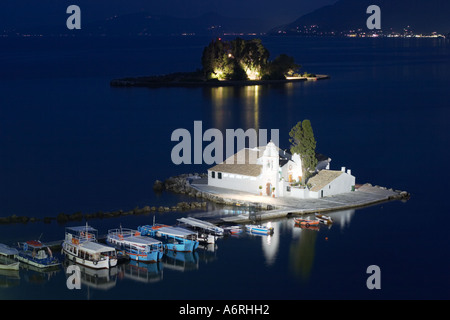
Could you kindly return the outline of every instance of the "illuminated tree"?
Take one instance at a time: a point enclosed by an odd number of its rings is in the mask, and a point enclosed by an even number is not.
[[[208,79],[231,80],[258,80],[263,78],[268,79],[284,79],[286,74],[292,73],[300,67],[295,63],[293,58],[283,54],[276,58],[271,62],[268,61],[270,55],[269,51],[263,46],[260,39],[256,39],[246,40],[239,38],[229,41],[224,41],[219,38],[214,40],[204,49],[202,57],[202,63],[204,75]]]
[[[317,165],[316,151],[316,142],[310,120],[306,119],[297,123],[291,130],[289,134],[291,138],[290,140],[291,144],[291,148],[290,150],[292,154],[297,153],[300,157],[302,161],[302,172],[303,182],[305,183],[314,171]]]

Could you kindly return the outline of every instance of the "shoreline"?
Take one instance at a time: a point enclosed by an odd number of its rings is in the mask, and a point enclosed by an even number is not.
[[[229,80],[219,81],[213,81],[199,80],[193,81],[173,80],[158,80],[153,77],[135,77],[116,79],[111,80],[110,85],[112,87],[146,87],[150,88],[167,87],[209,87],[246,86],[263,85],[280,84],[309,81],[316,81],[330,79],[330,75],[317,75],[313,77],[291,77],[286,79],[274,80],[256,80],[234,81]]]
[[[178,194],[184,194],[192,198],[196,198],[196,201],[189,202],[183,201],[173,205],[145,206],[141,208],[137,207],[131,210],[120,210],[109,212],[84,213],[78,212],[70,214],[60,213],[56,216],[48,216],[41,218],[13,215],[0,218],[0,225],[34,223],[39,222],[50,223],[54,221],[61,225],[69,222],[96,219],[112,218],[120,216],[139,215],[155,212],[187,212],[193,210],[207,210],[207,201],[226,206],[255,208],[257,214],[244,214],[220,219],[224,223],[245,223],[252,222],[256,216],[260,220],[264,220],[316,213],[321,213],[366,207],[384,202],[399,200],[405,201],[410,198],[409,192],[378,186],[373,186],[369,183],[358,185],[355,191],[338,195],[316,199],[300,199],[284,197],[275,198],[215,187],[208,186],[206,174],[191,173],[170,177],[164,181],[156,180],[153,186],[154,192],[172,192]]]
[[[172,177],[163,182],[156,182],[155,185],[164,186],[165,190],[173,192],[186,194],[192,197],[200,198],[220,204],[241,207],[253,207],[260,210],[255,216],[259,220],[265,220],[300,215],[338,211],[365,207],[385,202],[399,200],[404,201],[410,199],[410,194],[405,191],[390,189],[379,186],[372,186],[369,182],[358,186],[355,191],[323,198],[315,199],[301,199],[282,197],[275,198],[210,186],[207,185],[207,178],[203,175],[194,175],[181,175],[176,177]],[[253,221],[255,218],[246,214],[221,219],[226,223],[248,223]]]

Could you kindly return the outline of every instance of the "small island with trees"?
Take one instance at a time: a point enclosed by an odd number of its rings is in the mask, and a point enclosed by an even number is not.
[[[271,83],[280,83],[313,80],[329,79],[328,75],[318,75],[306,72],[300,73],[301,66],[294,61],[294,58],[285,54],[281,54],[270,61],[270,53],[262,44],[261,39],[253,39],[247,40],[239,38],[229,41],[218,38],[213,40],[204,48],[201,60],[202,68],[192,72],[180,72],[163,75],[136,77],[131,77],[111,80],[111,86],[135,86],[150,87],[173,86],[222,86],[245,85],[253,85]]]

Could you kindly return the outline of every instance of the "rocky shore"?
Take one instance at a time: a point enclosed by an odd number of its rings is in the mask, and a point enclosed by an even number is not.
[[[179,176],[171,177],[164,181],[156,181],[154,185],[155,190],[161,191],[168,191],[187,195],[220,204],[232,206],[251,207],[255,208],[259,220],[281,218],[293,215],[299,215],[328,212],[352,209],[360,207],[366,207],[384,202],[398,200],[405,201],[409,199],[410,195],[408,192],[380,186],[374,186],[369,183],[356,186],[356,191],[323,198],[315,199],[275,198],[246,193],[220,188],[208,186],[206,174],[184,174]],[[233,223],[246,223],[250,221],[254,218],[244,214],[244,215],[229,217],[230,220],[222,219],[226,222]]]
[[[234,206],[251,206],[256,208],[254,209],[265,210],[269,210],[274,209],[272,205],[263,203],[248,201],[242,201],[223,197],[209,192],[201,191],[195,187],[195,182],[207,179],[207,174],[202,174],[195,173],[191,174],[184,174],[177,176],[170,177],[164,181],[156,180],[153,189],[158,192],[167,191],[176,193],[189,195],[189,196],[219,204]]]
[[[100,211],[93,213],[87,213],[77,212],[69,214],[65,213],[60,213],[55,216],[47,216],[43,218],[24,216],[18,216],[14,214],[6,217],[0,217],[0,224],[11,224],[22,223],[22,224],[38,222],[50,223],[53,221],[63,224],[72,221],[78,221],[94,219],[99,219],[112,218],[121,216],[138,215],[147,214],[153,212],[167,212],[197,210],[205,210],[207,206],[207,202],[203,200],[201,201],[179,202],[177,204],[169,206],[155,206],[147,205],[141,208],[137,207],[131,210],[119,210],[106,212]],[[161,192],[165,190],[180,193],[185,193],[193,197],[197,197],[197,195],[190,190],[189,187],[183,187],[188,176],[195,176],[193,175],[183,175],[181,176],[167,179],[164,183],[157,180],[154,185],[154,192]]]
[[[365,206],[385,201],[398,200],[406,201],[411,197],[408,192],[380,186],[373,186],[369,183],[357,186],[357,192],[352,192],[348,194],[343,194],[339,200],[343,204],[338,206],[331,204],[326,198],[318,199],[309,199],[300,201],[292,198],[273,198],[254,195],[243,195],[238,192],[228,192],[224,190],[212,190],[207,185],[207,174],[191,173],[170,177],[163,181],[155,180],[153,187],[154,192],[171,192],[179,194],[184,194],[196,199],[196,201],[188,202],[181,202],[171,206],[152,206],[148,205],[141,208],[137,207],[131,210],[120,210],[108,212],[85,213],[79,212],[70,214],[60,213],[54,217],[47,217],[41,218],[13,215],[5,217],[0,217],[0,224],[24,223],[41,221],[47,223],[54,221],[62,224],[72,221],[79,221],[93,219],[101,219],[122,216],[146,214],[153,212],[176,212],[194,210],[206,210],[208,202],[231,206],[252,207],[259,211],[273,211],[278,210],[280,215],[293,214],[306,214],[311,212],[340,210]],[[267,214],[268,218],[274,216]],[[354,197],[359,193],[360,197]]]

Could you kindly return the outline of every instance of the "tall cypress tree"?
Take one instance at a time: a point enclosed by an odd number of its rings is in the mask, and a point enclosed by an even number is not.
[[[305,183],[314,171],[317,165],[317,161],[315,149],[316,149],[316,142],[310,120],[305,119],[303,122],[298,122],[291,130],[289,134],[291,138],[290,140],[291,144],[291,148],[290,150],[292,154],[296,153],[299,154],[302,161],[302,174],[303,182]]]

